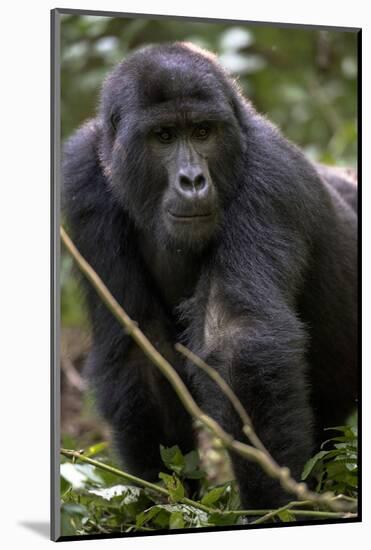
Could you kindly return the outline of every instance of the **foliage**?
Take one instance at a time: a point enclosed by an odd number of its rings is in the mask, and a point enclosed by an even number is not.
[[[180,529],[190,527],[202,527],[216,525],[227,525],[239,522],[239,517],[209,513],[191,505],[178,503],[187,493],[187,481],[197,479],[205,482],[205,473],[201,470],[198,452],[194,450],[183,456],[178,446],[168,448],[161,447],[161,454],[165,466],[170,469],[168,473],[163,472],[159,474],[159,485],[165,486],[171,495],[168,501],[150,490],[132,485],[117,484],[117,478],[111,474],[87,464],[83,464],[64,460],[61,465],[62,532],[64,536],[94,533],[127,532],[139,530],[168,529]],[[206,485],[200,503],[206,506],[216,507],[224,511],[236,509],[239,505],[239,499],[235,483],[232,481],[216,487]],[[100,444],[85,450],[83,455],[90,456],[99,455],[101,462],[108,463],[106,455],[101,452],[105,450],[105,444]]]
[[[61,466],[62,535],[66,536],[99,533],[126,533],[138,531],[166,530],[233,525],[247,522],[243,515],[233,512],[239,510],[240,504],[238,490],[234,480],[215,486],[209,484],[205,473],[200,467],[200,460],[197,450],[184,455],[177,446],[166,448],[161,446],[161,455],[166,471],[159,474],[159,486],[165,487],[169,492],[169,498],[156,494],[153,490],[132,485],[118,483],[117,476],[88,464],[63,460]],[[310,477],[316,479],[318,492],[330,491],[353,498],[357,498],[357,431],[353,425],[334,428],[339,434],[323,443],[322,450],[308,461],[303,471],[302,479],[306,480]],[[105,442],[84,450],[84,456],[98,456],[101,463],[109,464]],[[198,501],[180,502],[189,494],[189,484],[196,479],[200,481],[202,489]],[[295,515],[291,509],[282,509],[269,521],[292,522],[296,521]],[[331,449],[323,450],[331,444]]]
[[[323,492],[328,490],[340,494],[356,497],[358,488],[357,445],[357,430],[356,426],[341,426],[328,429],[332,431],[336,431],[339,434],[325,441],[322,445],[320,451],[307,462],[304,468],[302,476],[302,480],[306,480],[310,476],[316,480],[317,484],[317,491]],[[324,449],[330,446],[329,450]]]

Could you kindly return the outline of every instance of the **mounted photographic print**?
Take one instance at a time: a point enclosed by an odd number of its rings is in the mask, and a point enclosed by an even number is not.
[[[359,274],[357,215],[357,161],[359,157],[357,98],[359,93],[360,29],[249,22],[57,9],[52,11],[52,324],[52,539],[65,540],[244,529],[274,527],[360,521],[358,439],[360,379],[357,282]]]

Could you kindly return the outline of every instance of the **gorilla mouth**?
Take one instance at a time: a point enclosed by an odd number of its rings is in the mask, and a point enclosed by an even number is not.
[[[198,213],[190,214],[176,213],[176,214],[170,211],[168,211],[169,216],[173,219],[177,221],[184,222],[201,221],[210,219],[213,215],[212,213],[204,213],[200,214]]]

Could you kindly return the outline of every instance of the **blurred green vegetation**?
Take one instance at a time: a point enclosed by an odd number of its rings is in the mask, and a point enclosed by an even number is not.
[[[95,114],[102,82],[112,67],[134,49],[147,44],[179,40],[189,41],[215,52],[260,112],[265,114],[280,127],[285,135],[304,149],[311,158],[330,164],[355,166],[357,151],[356,111],[357,107],[357,37],[355,32],[346,32],[273,27],[268,25],[257,26],[249,24],[193,22],[187,19],[172,20],[151,18],[117,18],[98,16],[63,15],[61,27],[61,84],[62,138],[66,138],[85,120]],[[76,283],[71,274],[71,260],[62,257],[62,323],[68,326],[87,325]]]
[[[105,76],[114,65],[134,49],[147,44],[178,40],[187,40],[213,51],[240,84],[260,112],[264,113],[281,128],[284,134],[306,150],[311,156],[329,163],[355,164],[356,155],[357,35],[353,32],[325,31],[239,24],[192,22],[186,19],[179,20],[127,18],[63,15],[62,20],[62,133],[65,138],[84,120],[94,115],[102,82]]]

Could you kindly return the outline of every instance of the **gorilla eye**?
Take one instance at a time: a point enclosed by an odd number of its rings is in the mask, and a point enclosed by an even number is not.
[[[200,140],[206,140],[209,136],[211,132],[211,127],[205,124],[201,125],[197,126],[193,133],[193,137]]]
[[[161,143],[166,143],[164,144],[170,143],[175,139],[176,135],[174,129],[170,128],[167,128],[163,127],[165,128],[160,128],[154,131],[154,133],[157,138]]]

